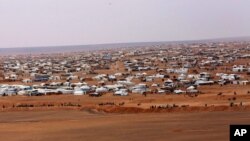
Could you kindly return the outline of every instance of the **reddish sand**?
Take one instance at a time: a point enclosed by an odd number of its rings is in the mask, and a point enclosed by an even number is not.
[[[195,97],[174,94],[170,95],[161,95],[149,94],[145,97],[139,94],[130,94],[129,96],[121,97],[112,96],[111,92],[100,97],[79,96],[67,95],[45,96],[32,97],[20,96],[0,97],[0,141],[79,141],[85,140],[88,141],[96,140],[109,141],[167,141],[228,141],[230,124],[250,124],[250,94],[246,94],[250,90],[250,86],[234,85],[229,84],[222,87],[218,85],[206,86],[200,86],[198,89],[203,93]],[[119,70],[115,70],[113,65],[111,70],[95,70],[99,73],[112,74],[116,72],[124,72],[124,66],[119,62]],[[150,109],[151,106],[159,106],[174,105],[178,105],[178,108],[164,109]],[[227,65],[231,67],[234,64],[245,64],[248,60],[240,60]],[[221,67],[210,73],[214,74],[220,72],[233,73],[225,71]],[[150,87],[152,83],[163,83],[161,79],[150,82],[146,82]],[[89,85],[97,84],[97,80],[91,80],[86,81]],[[15,82],[8,82],[8,84],[23,84],[19,81]],[[158,64],[159,68],[165,68],[165,64]],[[83,75],[83,77],[90,78],[95,75]],[[149,74],[155,74],[155,71],[145,71]],[[250,78],[244,74],[240,74],[246,79]],[[229,106],[232,101],[235,106],[231,107]],[[135,79],[136,84],[141,82]],[[77,79],[71,82],[79,82]],[[218,93],[223,93],[219,97]],[[39,83],[31,83],[30,85],[35,84]],[[170,77],[173,77],[171,73]]]
[[[101,97],[78,96],[68,95],[44,96],[32,97],[20,96],[0,97],[0,111],[0,140],[9,141],[78,141],[86,140],[91,141],[101,140],[102,141],[136,141],[140,140],[147,141],[184,141],[212,141],[229,141],[229,124],[248,124],[250,121],[249,114],[250,116],[250,95],[245,93],[247,86],[237,86],[233,88],[228,85],[223,91],[217,86],[202,86],[206,94],[202,94],[197,97],[192,97],[181,95],[148,95],[145,97],[138,94],[122,97],[113,96],[110,94],[106,94]],[[150,109],[151,105],[164,106],[168,104],[170,105],[175,104],[180,107],[168,109]],[[237,106],[230,107],[228,98],[237,98],[234,102]],[[25,104],[34,106],[31,107],[17,107]],[[222,96],[216,95],[220,91],[224,92]],[[234,90],[237,90],[237,95],[232,94]],[[181,107],[179,106],[188,104],[188,107]],[[240,107],[240,102],[244,103]],[[72,106],[68,106],[70,102]],[[98,105],[100,104],[108,104],[106,105]],[[207,103],[207,107],[203,106]]]
[[[229,141],[229,124],[248,124],[250,121],[249,117],[250,112],[216,112],[184,113],[142,114],[106,114],[98,113],[94,114],[84,111],[45,111],[43,112],[13,112],[1,113],[0,120],[0,140],[9,141],[78,141],[83,141],[81,140],[94,141],[98,140],[105,141],[136,141],[140,140],[147,141],[194,141]]]
[[[172,105],[174,104],[180,106],[187,105],[191,107],[205,107],[206,104],[207,107],[216,106],[229,106],[232,101],[235,105],[239,105],[242,103],[243,106],[250,106],[250,95],[246,92],[250,90],[249,86],[237,85],[227,85],[222,88],[218,85],[214,85],[210,86],[202,86],[197,89],[202,89],[202,93],[196,97],[192,97],[183,95],[171,94],[172,95],[148,94],[146,97],[140,94],[131,94],[128,96],[118,97],[120,96],[113,96],[111,93],[103,95],[102,97],[90,97],[87,95],[82,96],[64,95],[42,96],[35,97],[19,96],[0,97],[0,111],[8,111],[39,110],[50,110],[78,109],[86,107],[102,108],[106,106],[101,106],[98,104],[112,103],[119,107],[133,107],[137,108],[148,109],[152,106],[161,106]],[[34,107],[25,108],[19,106],[26,104],[31,105]],[[74,106],[64,106],[70,103]],[[223,94],[220,96],[216,95],[221,92]],[[235,91],[238,94],[233,95]],[[53,106],[47,106],[51,104]]]

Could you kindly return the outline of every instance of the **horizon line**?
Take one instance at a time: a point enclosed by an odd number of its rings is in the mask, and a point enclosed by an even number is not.
[[[54,47],[58,47],[75,46],[93,46],[110,45],[127,44],[132,44],[155,43],[164,43],[181,42],[200,42],[198,41],[206,42],[216,40],[232,40],[236,39],[241,40],[238,38],[249,38],[249,39],[246,40],[250,40],[250,35],[248,36],[238,36],[224,37],[208,38],[195,39],[179,40],[174,40],[158,41],[144,41],[128,42],[109,42],[105,43],[89,44],[72,44],[58,45],[54,45],[38,46],[23,46],[7,47],[0,47],[0,49],[8,49],[25,48],[39,48],[43,47],[45,48]]]

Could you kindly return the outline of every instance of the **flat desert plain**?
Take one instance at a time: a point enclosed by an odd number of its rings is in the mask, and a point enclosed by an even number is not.
[[[85,111],[42,111],[10,112],[0,113],[0,140],[3,141],[76,141],[95,141],[99,140],[104,141],[201,141],[229,141],[229,124],[245,124],[250,123],[250,112],[227,112],[223,111],[217,112],[182,113],[165,113],[119,114],[93,113]]]
[[[249,89],[248,86],[226,85],[224,90],[219,86],[213,85],[211,86],[202,86],[204,94],[195,97],[191,97],[183,95],[162,95],[148,94],[146,97],[139,94],[133,94],[124,97],[114,96],[108,93],[100,97],[90,97],[87,95],[80,96],[66,95],[36,96],[33,97],[23,96],[0,97],[0,141],[96,141],[170,141],[229,141],[229,124],[250,124],[250,110],[249,103],[250,95],[246,93]],[[166,109],[162,108],[151,109],[150,106],[155,105],[160,106],[173,105],[174,103],[180,107]],[[230,107],[231,98],[235,98],[234,102],[235,106]],[[224,95],[217,95],[220,91]],[[186,107],[181,107],[181,105],[190,105]],[[68,106],[69,103],[75,106]],[[237,95],[233,94],[236,90]],[[26,104],[31,106],[25,107]],[[243,104],[240,106],[241,101]]]

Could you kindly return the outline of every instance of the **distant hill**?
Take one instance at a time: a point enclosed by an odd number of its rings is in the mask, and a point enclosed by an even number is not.
[[[174,41],[168,41],[152,42],[148,42],[128,43],[120,43],[106,44],[86,45],[72,45],[58,46],[30,47],[26,47],[6,48],[0,48],[0,55],[23,54],[40,54],[45,53],[43,54],[54,53],[73,52],[85,51],[89,51],[107,49],[111,49],[125,47],[135,47],[148,46],[165,44],[176,43],[198,43],[217,42],[223,42],[242,41],[250,41],[250,36],[245,36],[247,37],[240,37],[224,38],[210,39],[194,40]]]

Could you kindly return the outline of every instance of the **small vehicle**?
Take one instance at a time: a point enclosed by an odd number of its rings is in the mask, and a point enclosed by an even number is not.
[[[70,87],[64,87],[56,89],[57,92],[61,94],[73,94],[74,93],[74,89]]]
[[[39,92],[38,90],[33,90],[30,92],[30,96],[41,96],[45,94]]]
[[[117,96],[127,96],[128,94],[128,93],[127,89],[121,89],[117,91],[112,95]]]
[[[99,97],[103,95],[101,94],[96,92],[94,93],[90,93],[89,96],[92,97]]]
[[[8,96],[17,95],[17,91],[18,92],[16,88],[4,88],[0,90],[0,95],[4,96]]]
[[[177,94],[181,94],[186,93],[186,91],[180,90],[174,90],[174,93]]]

